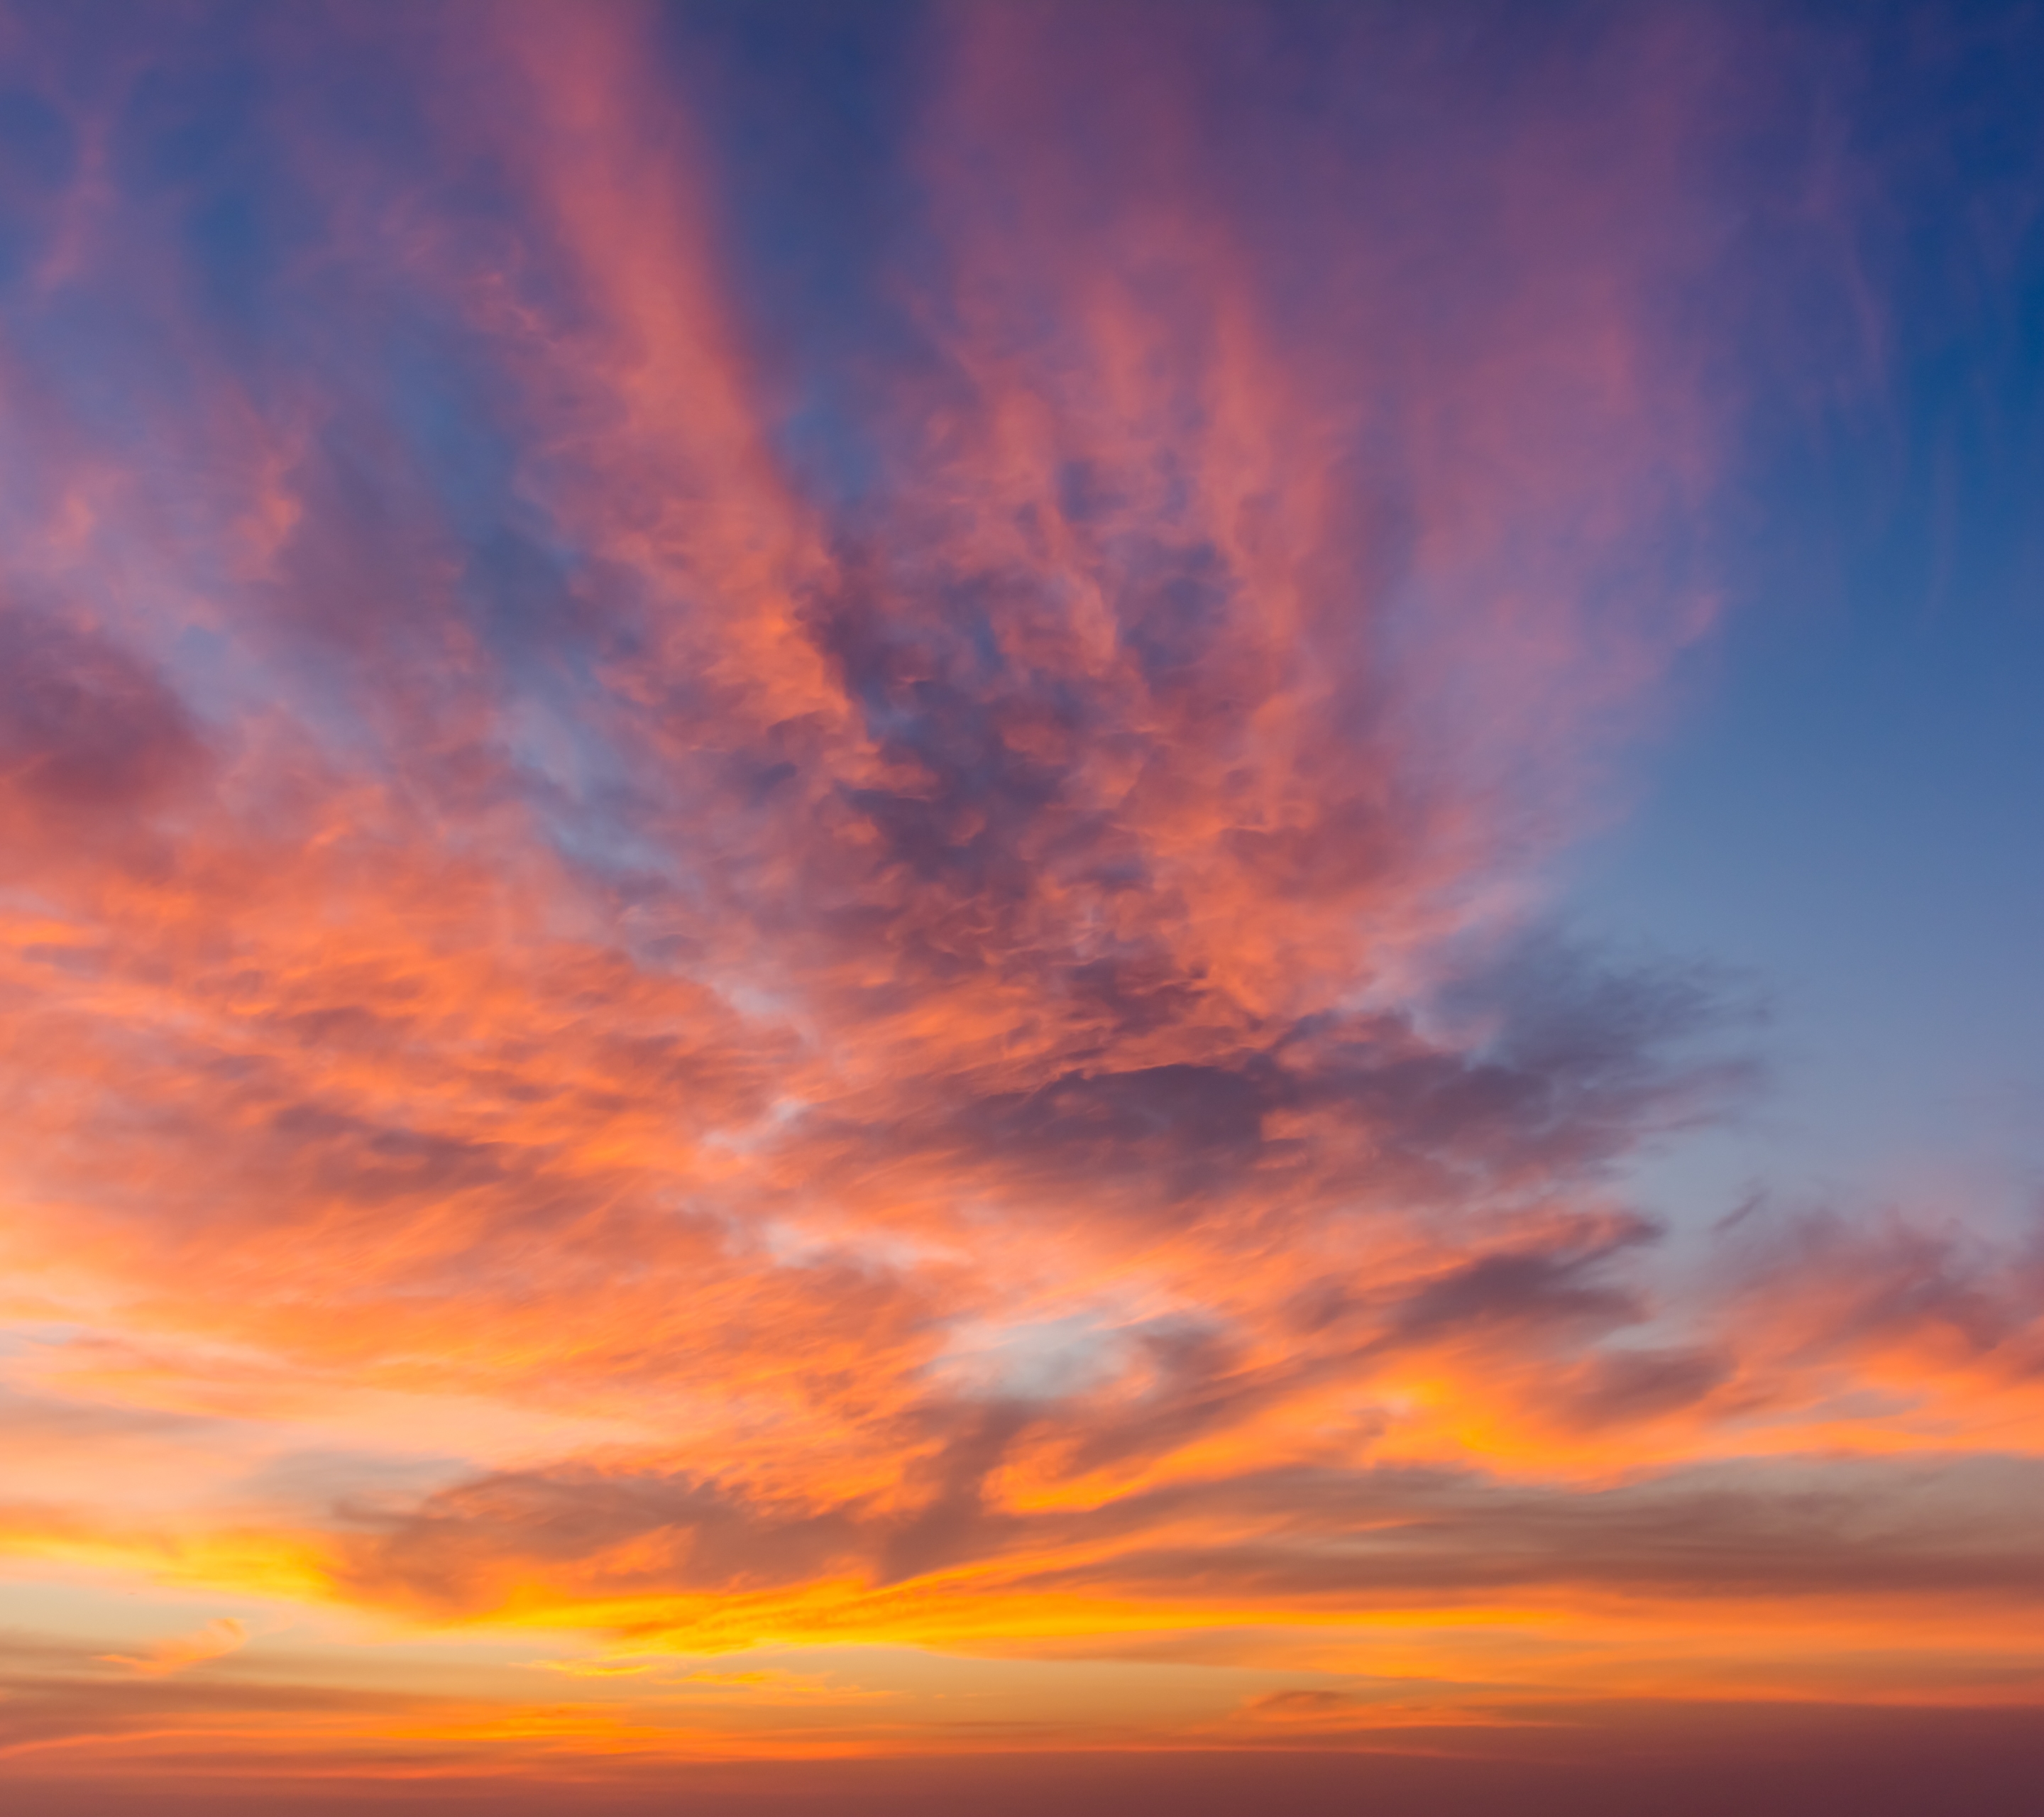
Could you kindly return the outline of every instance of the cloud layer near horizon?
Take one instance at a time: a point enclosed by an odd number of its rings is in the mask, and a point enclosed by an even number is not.
[[[1698,14],[1586,13],[1568,40],[1331,12],[964,8],[822,27],[801,54],[720,16],[501,4],[380,15],[305,7],[89,49],[55,14],[10,14],[0,676],[0,1004],[7,1020],[6,1540],[25,1558],[367,1615],[405,1631],[558,1628],[633,1658],[866,1642],[1000,1658],[1212,1661],[1302,1673],[1228,1721],[1325,1739],[1368,1724],[1358,1674],[1426,1681],[1443,1710],[1666,1685],[1783,1693],[1782,1660],[1837,1696],[2034,1688],[2034,1646],[2000,1614],[2044,1585],[2037,1538],[2040,1260],[1901,1223],[1738,1225],[1678,1270],[1616,1170],[1748,1086],[1707,972],[1615,966],[1526,929],[1543,861],[1615,806],[1608,776],[1712,611],[1681,550],[1727,452],[1720,143],[1736,46]],[[261,1654],[261,1631],[230,1615],[94,1655],[165,1677]],[[747,1746],[849,1718],[774,1667]],[[1922,1644],[1869,1665],[1862,1646],[1905,1600]]]

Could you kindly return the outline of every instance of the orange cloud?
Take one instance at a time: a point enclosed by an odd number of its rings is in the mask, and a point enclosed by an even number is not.
[[[1670,549],[1733,434],[1705,331],[1666,302],[1708,269],[1716,207],[1691,175],[1723,99],[1711,27],[1664,20],[1599,24],[1585,82],[1471,73],[1417,17],[1335,31],[1318,75],[1248,14],[955,9],[930,28],[926,89],[892,121],[874,259],[801,283],[725,117],[744,63],[651,8],[513,6],[262,25],[246,95],[193,49],[48,102],[51,174],[26,216],[40,279],[4,300],[6,550],[0,617],[0,1002],[10,1131],[0,1162],[0,1426],[27,1485],[0,1536],[34,1581],[248,1593],[330,1621],[303,1704],[235,1685],[79,1690],[73,1664],[25,1671],[58,1713],[10,1746],[200,1761],[214,1747],[400,1776],[473,1764],[943,1752],[1025,1732],[1107,1748],[1353,1743],[1381,1731],[1545,1731],[1548,1700],[2034,1700],[2038,1572],[2035,1258],[1899,1227],[1731,1232],[1692,1276],[1616,1182],[1623,1163],[1750,1090],[1735,1008],[1696,971],[1619,966],[1525,932],[1543,862],[1612,808],[1611,769],[1713,610]],[[147,1652],[87,1654],[156,1681],[236,1651],[249,1630],[227,1618]],[[1432,98],[1384,143],[1322,83]],[[561,1658],[463,1658],[429,1694],[430,1650],[544,1636]],[[829,1652],[828,1668],[667,1669],[742,1650]],[[964,1716],[897,1654],[989,1674]],[[1915,1638],[1874,1667],[1866,1636],[1893,1622]]]
[[[168,1676],[236,1652],[245,1646],[250,1636],[245,1624],[233,1618],[217,1618],[194,1632],[159,1641],[139,1654],[109,1654],[103,1657],[106,1663],[119,1665],[144,1677]]]

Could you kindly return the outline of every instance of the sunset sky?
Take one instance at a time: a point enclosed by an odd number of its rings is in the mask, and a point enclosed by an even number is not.
[[[215,1812],[1324,1812],[1589,1817],[2017,1811],[2044,1754],[2044,11],[1941,0],[1162,0],[0,1],[0,1801],[27,1817]]]

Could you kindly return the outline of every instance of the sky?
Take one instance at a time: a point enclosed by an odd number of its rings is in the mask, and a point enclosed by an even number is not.
[[[2044,1765],[2044,810],[2043,8],[1946,0],[1082,4],[1061,0],[433,0],[425,5],[13,2],[0,16],[0,1777],[37,1813],[1041,1811],[1711,1813],[2008,1808]]]

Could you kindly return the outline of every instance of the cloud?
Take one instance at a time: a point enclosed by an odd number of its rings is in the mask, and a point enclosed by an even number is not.
[[[313,1600],[417,1628],[531,1623],[640,1646],[889,1643],[1097,1658],[1116,1638],[1421,1613],[1450,1628],[1485,1600],[1678,1635],[1727,1600],[1958,1608],[2034,1595],[2037,1548],[2005,1512],[2034,1494],[2035,1262],[1899,1222],[1727,1232],[1713,1277],[1621,1189],[1625,1165],[1754,1089],[1743,986],[1694,966],[1628,962],[1534,931],[1543,866],[1612,810],[1619,770],[1712,611],[1681,550],[1737,437],[1717,317],[1742,27],[1673,10],[1584,13],[1565,56],[1508,8],[1471,27],[1393,11],[1034,6],[835,23],[886,63],[850,113],[781,108],[778,52],[692,11],[454,5],[406,21],[202,17],[78,89],[61,20],[20,24],[50,95],[21,112],[19,257],[0,256],[0,966],[10,1372],[64,1408],[101,1468],[57,1483],[50,1422],[22,1413],[42,1477],[9,1533],[22,1554]],[[163,1678],[245,1640],[225,1623],[119,1663]],[[144,1439],[175,1488],[145,1519],[117,1479]],[[851,186],[870,232],[819,216]],[[1279,1688],[1255,1720],[1322,1712]]]
[[[235,1618],[217,1618],[196,1631],[156,1642],[139,1654],[110,1654],[102,1656],[106,1663],[119,1665],[141,1677],[159,1677],[180,1673],[240,1650],[251,1638],[246,1625]]]

